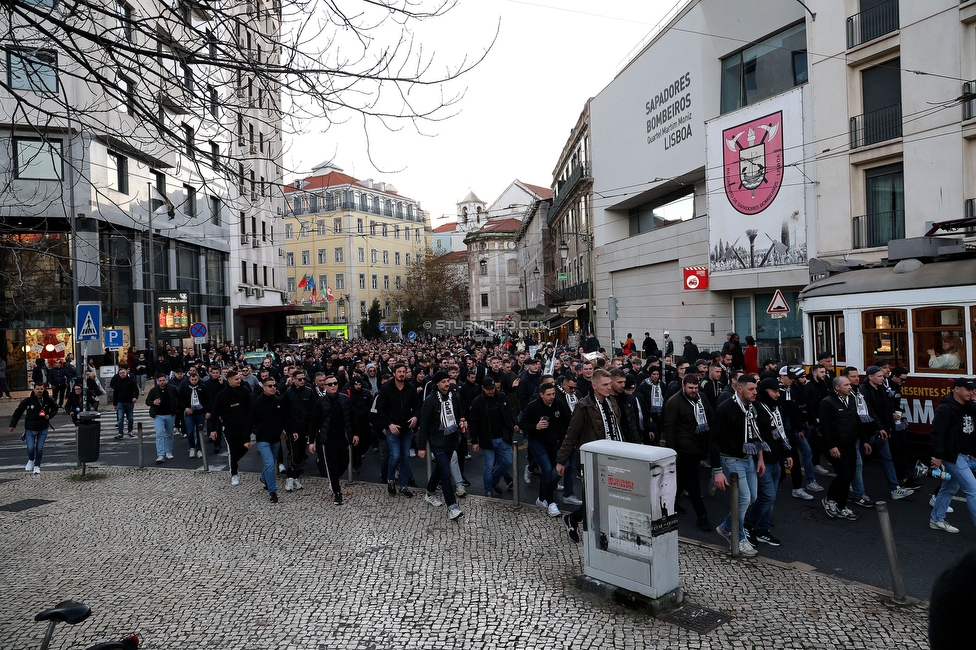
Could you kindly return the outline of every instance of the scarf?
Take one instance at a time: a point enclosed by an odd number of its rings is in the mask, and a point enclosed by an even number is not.
[[[682,392],[684,397],[693,408],[696,421],[697,422],[696,433],[700,434],[708,432],[709,428],[703,402],[701,398],[693,402]]]
[[[764,403],[760,403],[770,417],[773,427],[772,432],[773,438],[781,441],[785,450],[790,452],[791,448],[785,433],[785,427],[778,407],[771,408]]]
[[[578,401],[578,394],[575,392],[570,394],[560,387],[559,390],[562,394],[572,414]]]
[[[760,451],[770,451],[768,445],[762,439],[759,430],[756,418],[756,411],[753,404],[745,405],[736,393],[732,398],[745,415],[744,439],[742,451],[744,455],[751,456],[757,455]]]
[[[458,430],[458,426],[454,410],[453,402],[450,391],[446,395],[442,394],[438,391],[438,396],[440,400],[440,426],[445,435],[450,435],[454,433]]]
[[[631,399],[632,399],[636,407],[637,411],[638,423],[641,434],[645,431],[644,421],[644,417],[641,405],[640,404],[640,400],[636,394],[634,394]]]
[[[191,392],[191,397],[190,402],[191,410],[197,411],[198,410],[202,410],[203,406],[199,398],[198,391],[200,384],[195,385],[189,384]]]
[[[863,396],[858,392],[851,392],[854,396],[857,413],[862,423],[870,423],[873,421],[869,414],[868,408]]]
[[[663,398],[660,383],[650,383],[651,393],[651,412],[657,414],[662,412],[663,408]]]
[[[602,403],[597,400],[595,400],[603,422],[604,432],[606,439],[617,441],[622,441],[622,437],[611,407],[605,397]]]

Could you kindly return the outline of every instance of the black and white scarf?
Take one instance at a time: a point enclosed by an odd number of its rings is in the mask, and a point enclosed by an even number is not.
[[[697,424],[696,431],[697,434],[705,433],[709,431],[709,427],[703,401],[700,397],[695,401],[691,401],[686,394],[684,397],[694,409],[694,413]]]
[[[784,424],[778,407],[771,408],[764,403],[760,403],[770,417],[772,425],[772,433],[774,438],[781,441],[785,450],[790,451],[791,447],[786,436]]]
[[[768,445],[762,440],[757,423],[757,413],[753,404],[745,405],[736,393],[732,398],[742,411],[745,416],[743,454],[747,456],[755,456],[761,451],[770,451]]]
[[[651,391],[650,395],[651,399],[651,412],[655,414],[661,413],[663,409],[663,397],[660,383],[650,383],[650,387]]]
[[[458,430],[457,419],[454,410],[454,406],[450,391],[446,394],[438,392],[438,396],[440,400],[440,425],[445,435],[450,435]]]
[[[606,398],[602,402],[595,400],[603,422],[604,432],[606,439],[617,441],[622,441],[622,437],[611,406]]]
[[[561,387],[559,387],[559,390],[562,394],[572,414],[578,401],[578,395],[575,391],[571,394],[567,392]]]
[[[864,398],[859,392],[851,392],[854,397],[857,413],[862,423],[871,423],[873,421],[869,413],[868,407]]]

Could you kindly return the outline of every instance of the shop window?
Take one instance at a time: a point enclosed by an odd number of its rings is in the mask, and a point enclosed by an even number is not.
[[[877,359],[888,360],[892,367],[898,365],[908,366],[908,341],[907,310],[892,309],[863,312],[864,362],[865,367],[874,364]]]
[[[914,309],[912,314],[913,320],[912,332],[914,341],[915,369],[919,373],[932,372],[961,373],[965,370],[966,348],[965,344],[966,334],[964,320],[964,311],[963,307],[945,306],[937,306]]]

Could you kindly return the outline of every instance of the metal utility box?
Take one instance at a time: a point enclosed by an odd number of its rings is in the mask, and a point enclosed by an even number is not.
[[[674,511],[677,487],[676,478],[676,453],[671,449],[604,440],[586,443],[580,449],[585,481],[587,529],[584,536],[584,573],[588,576],[652,598],[658,598],[679,587],[677,518]]]

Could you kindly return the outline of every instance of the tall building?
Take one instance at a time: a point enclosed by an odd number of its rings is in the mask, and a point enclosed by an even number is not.
[[[125,346],[149,348],[166,343],[190,345],[188,323],[204,321],[212,341],[252,340],[272,332],[249,319],[240,308],[280,305],[283,282],[272,247],[273,223],[279,203],[281,138],[278,88],[270,75],[253,74],[235,64],[247,57],[258,71],[276,60],[280,14],[261,1],[216,10],[183,0],[168,7],[146,0],[87,3],[67,22],[51,13],[52,2],[25,2],[3,15],[7,66],[0,104],[4,191],[0,196],[0,353],[6,358],[13,387],[22,387],[35,358],[59,359],[75,348],[75,302],[100,302],[103,328],[121,329]],[[92,351],[102,350],[100,331]]]
[[[286,297],[292,304],[308,307],[307,313],[289,317],[289,335],[295,338],[326,336],[356,337],[360,335],[360,323],[374,299],[379,299],[384,320],[397,321],[396,293],[404,288],[410,266],[418,262],[431,245],[429,215],[422,210],[418,201],[401,195],[391,183],[355,179],[329,161],[314,167],[310,176],[292,182],[285,189],[286,211],[282,249],[285,260]]]

